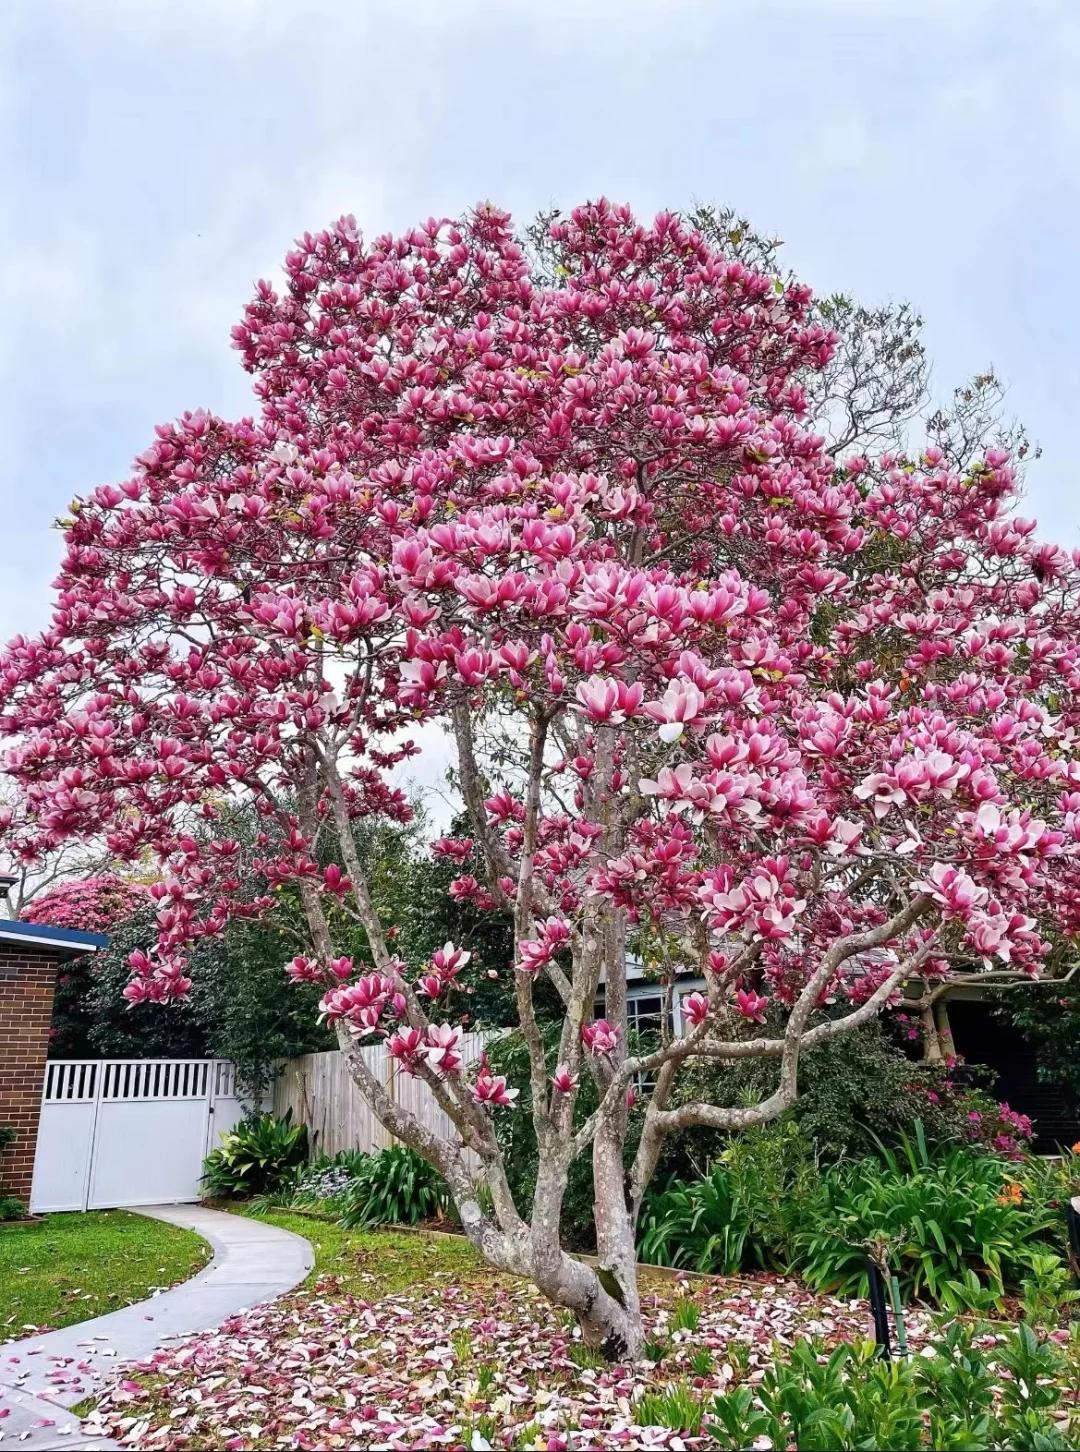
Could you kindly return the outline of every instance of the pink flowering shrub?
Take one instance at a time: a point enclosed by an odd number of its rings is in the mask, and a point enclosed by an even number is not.
[[[1031,1118],[1014,1110],[1006,1103],[997,1103],[985,1096],[970,1093],[965,1098],[967,1106],[964,1111],[964,1136],[970,1143],[978,1145],[989,1152],[1010,1160],[1022,1161],[1030,1151],[1033,1129]]]
[[[127,477],[72,503],[53,621],[39,639],[14,639],[0,662],[0,724],[27,811],[10,829],[21,854],[92,836],[121,858],[156,857],[157,947],[131,955],[130,1001],[170,1002],[189,993],[188,948],[289,890],[301,900],[309,940],[289,971],[326,985],[322,1008],[376,1117],[443,1174],[469,1236],[494,1265],[535,1278],[610,1356],[642,1347],[634,1221],[668,1135],[694,1125],[727,1133],[776,1118],[797,1099],[800,1054],[874,1018],[914,972],[1040,974],[1053,930],[1080,928],[1076,843],[1080,829],[1080,554],[1041,542],[1015,510],[1016,480],[1006,451],[833,456],[807,402],[838,341],[807,287],[754,271],[670,212],[642,225],[627,209],[598,201],[553,220],[537,259],[495,206],[366,242],[351,218],[302,239],[286,259],[284,285],[260,284],[233,337],[253,380],[258,416],[231,423],[198,411],[160,428]],[[530,1204],[511,1195],[495,1126],[516,1110],[513,1090],[465,1059],[455,981],[470,945],[448,943],[426,963],[400,961],[379,919],[353,834],[366,819],[408,816],[394,770],[432,740],[449,739],[470,830],[439,849],[463,865],[454,893],[513,924],[512,976],[540,1163]],[[627,1031],[626,964],[631,942],[643,958],[704,980],[708,1011],[639,1052]],[[671,1098],[684,1068],[751,1056],[774,1062],[773,1088],[748,1106]],[[566,1254],[559,1228],[570,1163],[590,1155],[602,1276]],[[374,1075],[357,1045],[379,1039],[433,1094],[453,1132],[434,1136]],[[239,799],[265,819],[251,865],[269,884],[263,900],[240,899],[243,848],[224,834],[206,843],[190,825]],[[343,960],[333,929],[343,912],[363,925],[372,962]],[[533,1001],[542,976],[562,1007],[558,1042],[547,1051]],[[637,1083],[641,1138],[630,1156],[628,1090]],[[341,860],[326,870],[315,854],[332,830]],[[575,1114],[585,1079],[598,1089],[595,1112]],[[601,979],[607,1016],[593,1022]]]
[[[107,933],[111,927],[127,919],[148,901],[149,891],[146,885],[126,879],[115,873],[104,873],[92,877],[63,881],[33,898],[22,911],[22,920],[93,933]]]

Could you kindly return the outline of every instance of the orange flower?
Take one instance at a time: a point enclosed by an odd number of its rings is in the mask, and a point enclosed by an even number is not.
[[[1019,1206],[1023,1201],[1023,1188],[1018,1182],[1008,1182],[1003,1191],[997,1198],[997,1202],[1002,1205],[1008,1205]]]
[[[1070,1153],[1076,1154],[1080,1154],[1080,1141],[1078,1141],[1070,1147]]]

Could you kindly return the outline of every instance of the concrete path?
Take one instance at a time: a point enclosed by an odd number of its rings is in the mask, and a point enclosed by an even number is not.
[[[236,1312],[285,1294],[306,1277],[315,1262],[309,1243],[301,1237],[260,1221],[192,1205],[145,1208],[136,1212],[193,1230],[209,1242],[215,1255],[206,1268],[190,1280],[152,1298],[86,1322],[0,1346],[0,1446],[44,1452],[62,1449],[107,1449],[119,1444],[89,1436],[65,1409],[95,1393],[122,1363],[141,1360],[167,1341],[212,1328]]]

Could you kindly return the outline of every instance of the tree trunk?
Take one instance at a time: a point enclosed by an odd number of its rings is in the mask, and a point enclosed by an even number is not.
[[[624,1306],[606,1291],[586,1310],[577,1312],[585,1343],[610,1362],[623,1362],[642,1358],[645,1338],[635,1272],[626,1288],[628,1304]],[[604,1273],[602,1267],[597,1275]]]
[[[616,1112],[598,1125],[593,1144],[594,1214],[597,1244],[597,1276],[606,1293],[621,1314],[606,1314],[595,1327],[582,1320],[583,1331],[589,1344],[596,1345],[609,1360],[640,1357],[644,1338],[637,1276],[636,1245],[633,1221],[627,1198],[623,1145],[625,1134],[626,1109],[621,1104]]]

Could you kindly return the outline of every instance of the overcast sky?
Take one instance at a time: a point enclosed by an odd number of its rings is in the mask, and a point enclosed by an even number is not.
[[[648,213],[700,199],[730,203],[786,242],[787,261],[818,290],[847,289],[864,301],[909,298],[922,310],[941,392],[990,362],[1010,384],[1010,405],[1046,450],[1031,472],[1029,510],[1056,541],[1080,545],[1080,509],[1073,480],[1079,381],[1076,237],[1080,207],[1080,5],[1074,0],[741,0],[568,0],[377,3],[367,0],[3,0],[0,12],[0,637],[44,625],[59,543],[49,524],[74,493],[123,475],[158,421],[200,404],[227,414],[248,410],[248,381],[228,340],[256,278],[273,272],[294,236],[351,211],[369,233],[460,210],[488,197],[521,216],[604,193]]]

